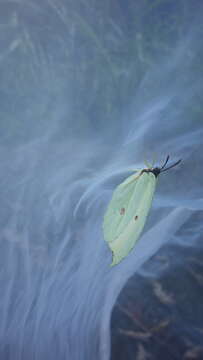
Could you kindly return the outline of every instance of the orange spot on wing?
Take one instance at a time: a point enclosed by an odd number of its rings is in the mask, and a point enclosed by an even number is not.
[[[125,208],[121,208],[120,210],[120,214],[123,215],[125,214]]]

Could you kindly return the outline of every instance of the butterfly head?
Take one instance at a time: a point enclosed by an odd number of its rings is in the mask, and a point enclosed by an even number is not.
[[[181,159],[178,160],[178,161],[171,165],[167,167],[166,166],[168,162],[169,158],[169,155],[168,155],[164,163],[161,167],[157,167],[149,169],[149,171],[153,173],[156,176],[154,177],[158,177],[159,174],[172,168],[179,164],[181,161]]]

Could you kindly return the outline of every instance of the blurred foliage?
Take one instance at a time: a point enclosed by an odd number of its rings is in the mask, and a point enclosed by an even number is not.
[[[167,359],[165,360],[194,359],[199,360],[203,359],[203,353],[202,338],[203,330],[202,326],[203,294],[203,263],[202,259],[203,252],[201,231],[196,232],[198,221],[202,219],[202,211],[194,213],[191,218],[191,222],[186,223],[179,231],[179,235],[184,239],[184,244],[171,243],[164,246],[145,264],[139,273],[133,275],[128,281],[118,297],[117,302],[114,308],[111,321],[111,331],[112,359],[121,360],[125,359],[132,360],[137,359],[148,360]],[[190,233],[196,234],[195,240],[196,246],[187,245],[191,242],[191,237]]]
[[[144,75],[161,59],[169,59],[175,48],[187,33],[190,26],[194,21],[194,14],[201,5],[201,1],[197,0],[194,8],[189,0],[129,0],[124,2],[120,0],[88,0],[62,0],[45,0],[40,3],[36,0],[20,1],[0,1],[0,12],[1,16],[0,25],[0,46],[1,79],[0,92],[1,126],[3,130],[8,127],[9,122],[18,130],[18,121],[20,128],[28,129],[30,121],[36,122],[36,129],[44,127],[56,118],[47,118],[47,112],[58,106],[62,110],[58,115],[64,129],[68,126],[68,131],[75,128],[80,136],[87,131],[102,131],[104,122],[108,124],[116,122],[115,131],[115,136],[121,133],[122,120],[138,89]],[[198,103],[194,111],[201,111]],[[202,53],[197,61],[201,65]],[[18,112],[18,119],[14,120]],[[7,119],[5,124],[3,118]]]

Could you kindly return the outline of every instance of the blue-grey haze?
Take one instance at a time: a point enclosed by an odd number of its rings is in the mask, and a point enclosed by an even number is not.
[[[195,213],[203,210],[202,178],[203,172],[202,62],[203,10],[201,1],[140,1],[52,0],[4,1],[0,0],[0,232],[0,359],[25,360],[106,360],[110,358],[110,323],[112,310],[119,294],[129,278],[166,243],[176,242],[183,246],[200,246],[196,240],[196,233],[203,233],[202,221],[197,222],[195,230],[185,237],[178,231],[187,224]],[[145,231],[137,246],[119,266],[110,269],[111,254],[102,236],[102,222],[104,212],[113,190],[133,169],[144,166],[144,160],[152,161],[154,157],[159,165],[168,153],[173,161],[182,158],[181,165],[160,176],[151,213],[146,225]]]

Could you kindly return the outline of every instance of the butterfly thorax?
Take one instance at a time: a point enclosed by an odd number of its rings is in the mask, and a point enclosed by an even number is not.
[[[143,169],[141,172],[142,175],[144,172],[149,173],[151,172],[152,173],[156,176],[154,177],[158,177],[159,173],[160,175],[161,169],[157,167],[155,168],[153,168]]]

